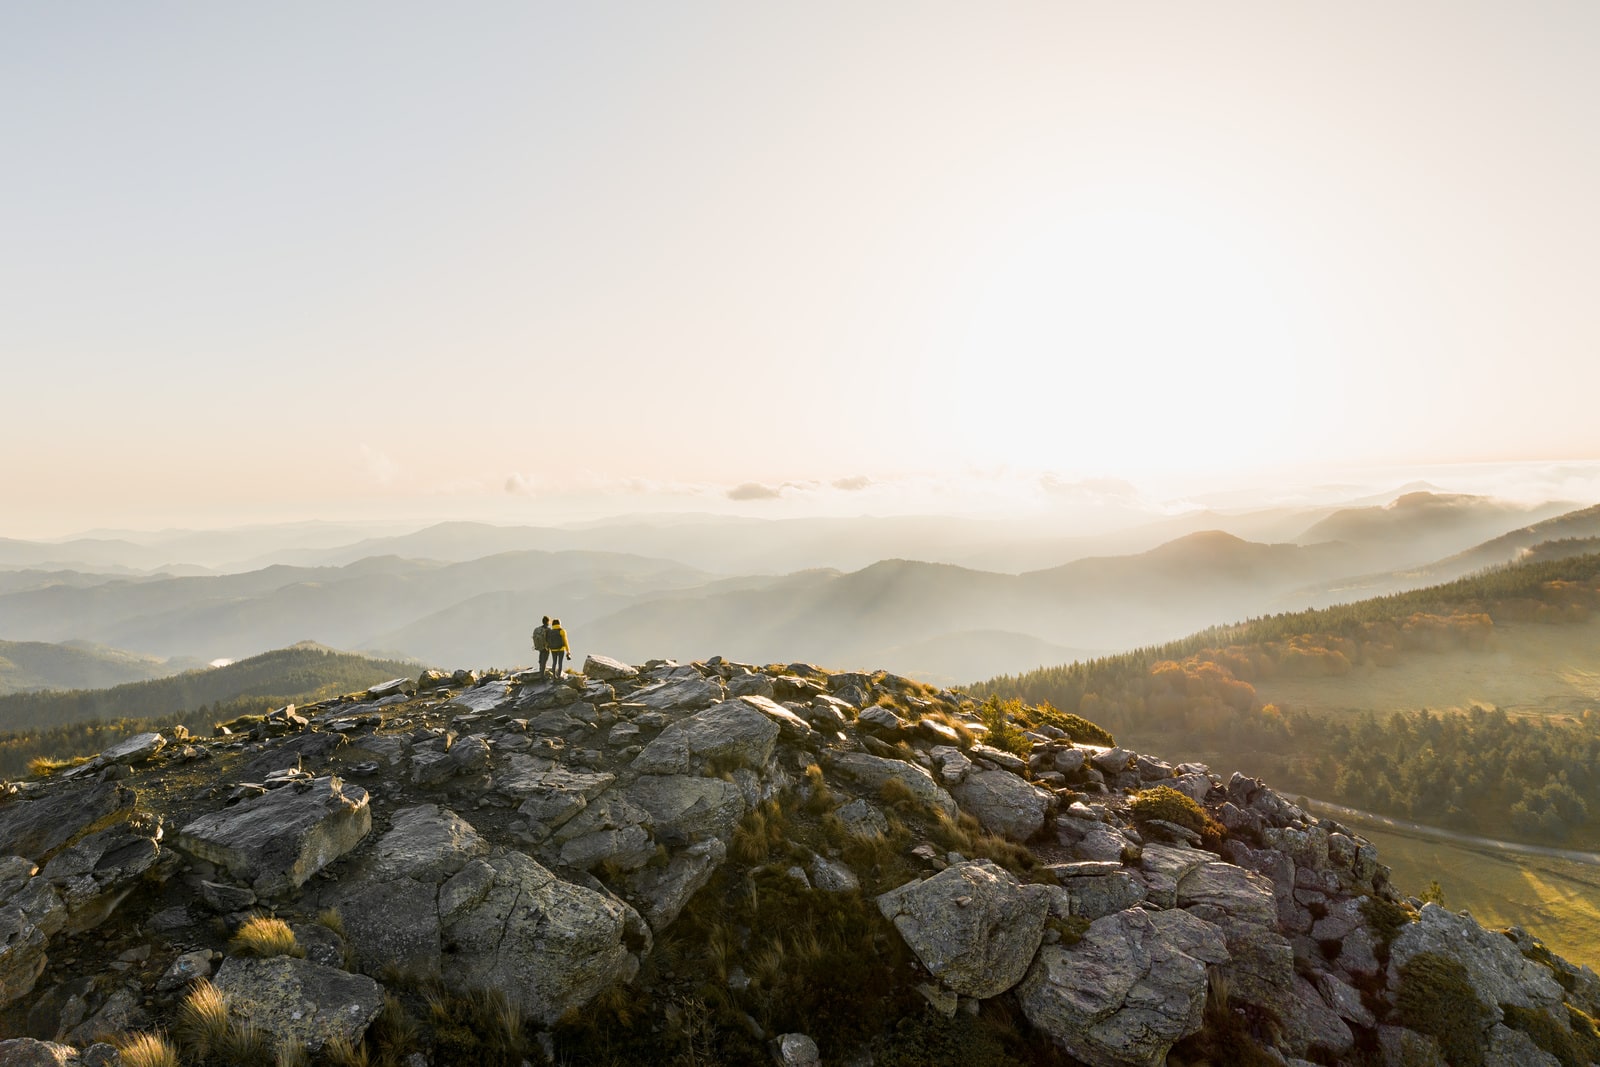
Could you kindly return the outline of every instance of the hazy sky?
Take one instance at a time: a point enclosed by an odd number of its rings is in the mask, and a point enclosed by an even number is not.
[[[0,535],[35,536],[100,525],[427,514],[541,520],[581,499],[597,506],[761,509],[825,497],[833,508],[967,502],[972,485],[1023,485],[1036,496],[1066,487],[1223,485],[1468,461],[1548,480],[1552,461],[1600,458],[1600,3],[1564,3],[744,3],[16,4],[0,7],[0,500]]]

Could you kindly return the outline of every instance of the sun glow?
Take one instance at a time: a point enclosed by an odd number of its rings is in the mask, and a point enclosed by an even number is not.
[[[1120,463],[1153,466],[1249,461],[1293,429],[1295,401],[1316,351],[1315,330],[1283,269],[1284,254],[1247,221],[1123,196],[1092,201],[1046,224],[1033,226],[987,258],[967,304],[957,363],[970,369],[954,391],[1006,414],[1006,430],[987,458],[1003,460],[1025,454],[1060,462],[1114,449]]]

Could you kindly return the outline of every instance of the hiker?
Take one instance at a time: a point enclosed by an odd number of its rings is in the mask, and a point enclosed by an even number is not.
[[[543,616],[541,624],[532,632],[533,649],[538,653],[538,669],[541,674],[545,672],[550,648],[550,625],[551,621],[549,616]]]
[[[547,633],[547,641],[553,673],[559,678],[562,672],[566,656],[569,650],[569,645],[567,635],[558,618],[550,623]]]

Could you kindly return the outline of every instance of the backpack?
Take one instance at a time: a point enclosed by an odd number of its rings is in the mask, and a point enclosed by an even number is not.
[[[532,635],[533,647],[535,651],[549,651],[549,629],[542,624],[533,631]]]

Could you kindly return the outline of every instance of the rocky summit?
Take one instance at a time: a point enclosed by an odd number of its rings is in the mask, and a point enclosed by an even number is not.
[[[1259,781],[1119,748],[1094,725],[1045,707],[983,702],[884,673],[835,673],[808,664],[626,663],[591,655],[578,673],[430,671],[321,704],[220,724],[211,738],[176,730],[135,736],[76,766],[4,786],[0,811],[0,1065],[626,1063],[1179,1065],[1183,1063],[1552,1066],[1600,1062],[1600,980],[1518,929],[1498,930],[1397,892],[1372,846],[1349,828],[1306,812]]]

